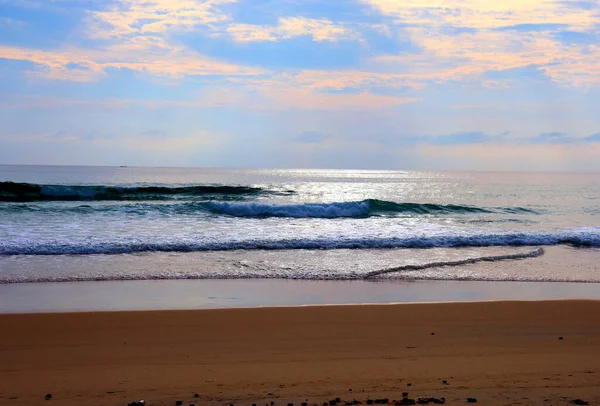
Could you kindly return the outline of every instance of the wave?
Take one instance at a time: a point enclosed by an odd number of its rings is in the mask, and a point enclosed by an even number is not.
[[[236,196],[270,194],[280,194],[287,195],[294,193],[291,191],[270,191],[262,188],[249,186],[215,185],[203,185],[172,187],[160,186],[143,186],[131,187],[109,186],[61,185],[44,185],[28,183],[0,182],[0,201],[9,202],[63,201],[120,201],[143,200],[163,200],[177,198],[212,197],[216,195],[229,196]]]
[[[83,204],[75,206],[46,206],[23,202],[0,206],[0,211],[17,212],[66,212],[90,214],[96,212],[116,212],[143,215],[156,212],[166,214],[194,215],[202,212],[235,217],[245,217],[264,218],[273,217],[306,218],[363,218],[375,216],[390,216],[402,214],[413,215],[470,214],[481,214],[504,213],[508,214],[525,213],[535,213],[532,209],[504,207],[488,208],[464,205],[421,203],[399,203],[374,199],[359,201],[323,203],[278,204],[270,203],[229,201],[221,195],[221,200],[196,201],[179,203],[138,203],[97,205]],[[150,200],[146,191],[135,194],[136,198]],[[102,195],[96,195],[95,200],[110,200]],[[213,197],[208,194],[203,194],[204,199]],[[121,193],[122,200],[129,195]],[[491,222],[497,220],[485,220]]]
[[[223,214],[238,217],[281,217],[304,218],[318,218],[367,217],[380,215],[407,214],[450,214],[491,213],[499,212],[514,213],[518,210],[532,212],[531,210],[523,208],[487,208],[464,205],[420,203],[399,203],[374,199],[368,199],[363,201],[351,202],[317,203],[289,204],[278,204],[242,202],[209,202],[202,205],[215,214]]]
[[[434,248],[512,246],[549,246],[563,244],[580,247],[600,247],[600,227],[572,229],[544,232],[540,231],[534,232],[501,232],[413,236],[407,236],[395,238],[378,238],[374,237],[358,238],[347,238],[339,237],[304,239],[257,239],[222,241],[205,241],[201,239],[197,241],[156,241],[141,242],[134,240],[129,241],[65,242],[56,241],[51,243],[31,241],[19,244],[4,243],[0,242],[0,255],[74,255],[119,254],[149,252],[189,252],[212,251],[247,250],[314,249],[355,249],[378,248]]]

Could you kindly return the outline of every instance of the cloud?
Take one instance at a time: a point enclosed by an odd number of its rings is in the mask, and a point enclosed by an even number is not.
[[[187,76],[232,75],[256,75],[264,72],[258,69],[236,65],[207,57],[174,41],[167,35],[169,31],[190,30],[205,25],[225,21],[228,17],[220,11],[219,6],[236,0],[118,0],[106,10],[98,11],[90,11],[83,31],[88,39],[93,40],[93,45],[88,47],[65,46],[61,48],[50,50],[43,50],[24,47],[0,46],[0,59],[30,61],[36,68],[28,73],[31,77],[82,82],[98,80],[106,76],[109,69],[127,69],[138,72],[169,78],[181,78]]]
[[[317,144],[323,142],[327,137],[327,135],[321,132],[317,131],[304,131],[296,136],[293,140],[298,143],[313,144]]]
[[[13,133],[3,135],[2,140],[23,143],[57,143],[55,142],[74,145],[85,145],[89,146],[119,148],[134,150],[155,151],[174,151],[187,152],[189,148],[205,147],[212,148],[223,144],[229,137],[224,134],[217,134],[195,129],[175,136],[169,135],[163,130],[150,130],[135,134],[127,134],[123,131],[90,131],[86,133],[77,133],[67,130],[26,134]]]
[[[512,145],[516,147],[528,146],[569,145],[580,145],[600,142],[600,132],[586,137],[574,137],[562,132],[556,132],[542,133],[532,137],[510,137],[511,132],[507,131],[497,134],[489,134],[482,131],[470,131],[468,132],[459,132],[448,134],[435,135],[427,134],[412,134],[392,133],[374,135],[366,135],[360,134],[351,138],[356,142],[393,146],[412,147],[430,145],[430,146],[451,147],[477,145],[484,145],[496,147],[504,147],[508,145]]]
[[[18,60],[31,62],[37,68],[29,72],[30,76],[40,78],[81,82],[87,82],[101,79],[106,76],[108,69],[128,69],[133,71],[171,78],[180,78],[186,76],[232,75],[256,75],[264,72],[259,69],[240,66],[218,61],[204,56],[196,52],[179,47],[167,47],[162,42],[144,38],[137,38],[136,41],[109,46],[103,49],[68,48],[50,51],[8,46],[0,46],[0,59]]]
[[[591,142],[600,142],[600,133],[596,133],[584,138],[584,141]]]
[[[358,40],[361,38],[359,33],[340,24],[336,24],[327,19],[311,19],[303,17],[288,17],[286,18],[279,18],[278,25],[274,26],[262,25],[240,24],[230,24],[226,30],[237,42],[275,41],[284,40],[301,36],[310,36],[315,42],[326,41],[353,40]]]
[[[21,109],[25,110],[34,109],[62,109],[66,108],[70,109],[83,108],[97,110],[105,110],[122,109],[131,107],[127,100],[117,99],[109,99],[105,100],[97,99],[88,100],[82,99],[71,99],[63,97],[34,95],[5,95],[0,97],[0,107],[7,109]]]
[[[119,0],[108,10],[91,12],[87,30],[90,37],[105,39],[125,38],[139,35],[162,34],[170,30],[190,30],[202,25],[213,24],[227,20],[228,16],[219,9],[221,5],[235,2],[236,0]]]
[[[481,77],[486,72],[528,67],[533,67],[550,79],[563,85],[587,86],[600,84],[600,47],[588,38],[597,36],[600,25],[600,11],[590,7],[580,7],[578,2],[559,2],[543,0],[518,0],[496,1],[464,0],[362,0],[399,26],[404,26],[412,42],[421,49],[421,53],[400,53],[396,55],[379,55],[373,59],[389,70],[394,70],[422,77],[428,76],[436,83],[448,81],[479,81],[484,87],[503,88],[511,87],[511,83],[485,80]],[[560,32],[568,32],[569,42],[560,36]],[[586,40],[575,42],[578,37]]]
[[[484,168],[488,170],[503,170],[526,171],[530,170],[541,171],[555,171],[559,170],[568,171],[579,171],[600,170],[600,144],[586,145],[582,144],[562,145],[551,144],[531,145],[524,145],[513,143],[507,143],[490,148],[488,145],[482,144],[448,146],[422,145],[412,150],[412,154],[420,157],[420,166],[432,169],[449,169],[472,170]]]
[[[482,80],[482,75],[487,72],[508,70],[522,68],[533,68],[554,81],[568,85],[582,86],[600,84],[600,45],[566,45],[556,40],[552,34],[547,32],[481,31],[474,33],[447,34],[417,27],[406,30],[411,34],[411,39],[422,48],[422,53],[418,54],[377,56],[375,60],[383,65],[404,71],[407,78],[418,80],[431,80],[435,82],[453,81]]]
[[[140,133],[140,135],[144,137],[155,138],[165,138],[169,135],[166,131],[157,129],[153,129],[151,130],[147,130]]]
[[[532,143],[549,144],[564,144],[573,142],[573,139],[569,137],[566,133],[558,132],[552,132],[548,133],[542,133],[535,137],[527,140]]]
[[[370,111],[395,107],[403,104],[418,102],[420,99],[396,97],[372,94],[365,91],[354,94],[336,94],[322,93],[310,88],[297,88],[287,83],[282,83],[275,85],[269,83],[265,84],[259,82],[248,88],[243,84],[236,86],[204,86],[194,98],[174,100],[166,99],[151,100],[143,99],[113,99],[115,98],[87,100],[45,96],[29,96],[7,97],[0,99],[0,107],[14,109],[86,109],[91,111],[121,109],[131,109],[137,107],[142,107],[148,109],[163,109],[167,108],[188,109],[222,108],[269,112],[277,112],[289,110],[312,110],[333,111],[356,110]]]
[[[555,1],[541,0],[515,0],[493,1],[469,0],[361,0],[383,14],[392,17],[403,24],[461,27],[483,29],[510,27],[525,24],[560,24],[576,29],[584,29],[592,27],[598,22],[598,15],[592,10],[575,6],[571,7],[569,2],[560,3]]]
[[[431,139],[431,142],[438,145],[463,145],[468,144],[481,143],[490,141],[490,137],[482,132],[464,132],[462,133],[456,133],[445,136],[439,136]]]
[[[5,26],[3,27],[7,27],[11,29],[19,29],[24,28],[27,24],[26,22],[19,20],[7,17],[0,17],[0,27]]]
[[[365,91],[357,94],[332,94],[315,92],[308,89],[298,89],[292,88],[272,89],[266,88],[261,93],[266,98],[267,106],[274,110],[283,109],[324,110],[336,111],[343,110],[378,110],[392,107],[407,103],[412,103],[420,100],[416,98],[403,98],[373,94]]]
[[[526,138],[520,138],[513,140],[525,144],[534,144],[557,145],[580,144],[600,142],[600,133],[593,134],[585,137],[575,137],[563,132],[550,132],[546,133],[542,133],[534,137]]]

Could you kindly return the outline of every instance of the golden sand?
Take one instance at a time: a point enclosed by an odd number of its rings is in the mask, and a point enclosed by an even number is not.
[[[83,405],[123,405],[143,398],[147,405],[175,405],[176,400],[194,404],[279,405],[319,404],[337,397],[344,401],[388,398],[390,402],[401,399],[404,391],[410,400],[422,397],[444,397],[447,404],[464,404],[469,396],[486,405],[570,404],[575,398],[600,404],[600,301],[547,301],[543,302],[498,302],[339,306],[208,310],[0,315],[0,405],[36,404]],[[43,400],[46,394],[52,394],[52,400]]]

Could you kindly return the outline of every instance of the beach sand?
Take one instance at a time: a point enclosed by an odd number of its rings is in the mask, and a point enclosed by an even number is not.
[[[201,404],[270,405],[315,404],[338,397],[343,401],[385,398],[400,400],[404,391],[409,398],[444,397],[447,404],[463,404],[469,396],[486,405],[570,404],[573,399],[582,399],[592,404],[600,404],[600,301],[570,301],[452,303],[162,311],[26,314],[0,314],[0,405],[36,404],[123,405],[143,398],[147,405]],[[46,394],[52,394],[52,400],[43,400]]]

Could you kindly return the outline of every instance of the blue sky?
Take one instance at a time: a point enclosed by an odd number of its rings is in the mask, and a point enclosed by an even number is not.
[[[505,0],[501,2],[467,0],[0,0],[0,164],[53,164],[420,169],[535,170],[600,171],[600,4],[599,1]]]

